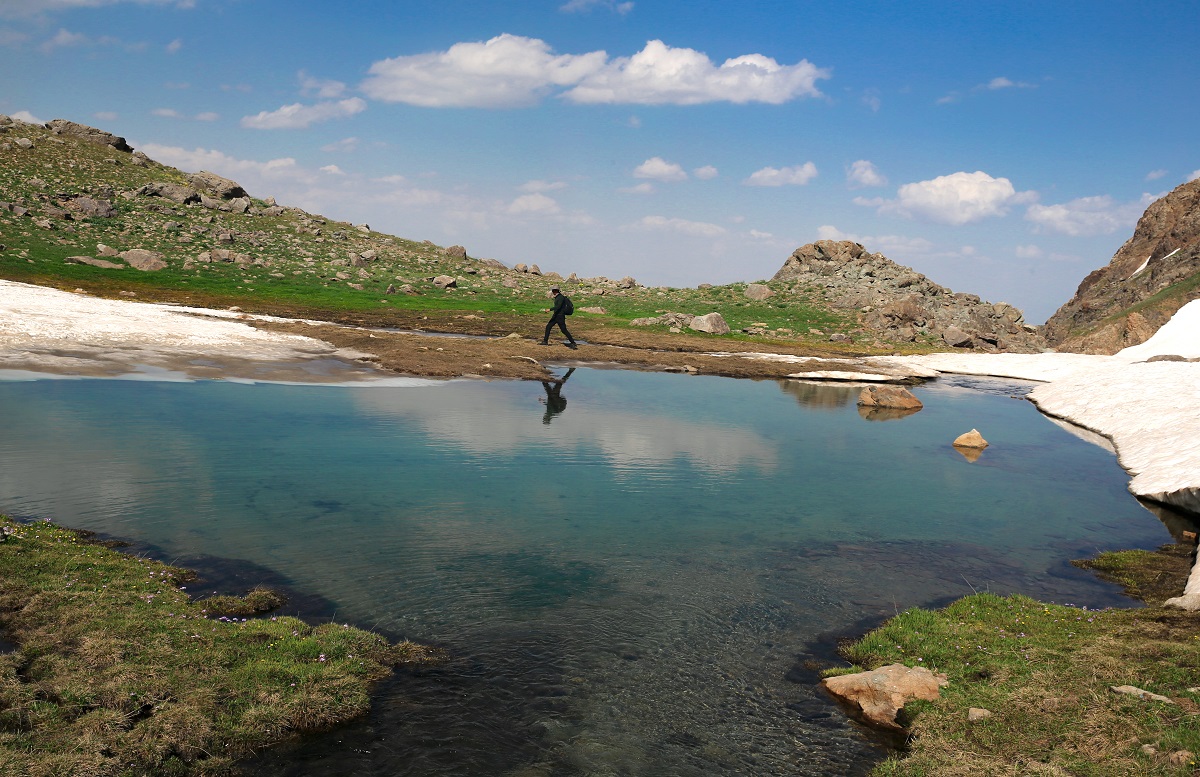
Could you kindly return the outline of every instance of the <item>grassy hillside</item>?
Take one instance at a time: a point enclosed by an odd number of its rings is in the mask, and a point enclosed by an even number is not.
[[[577,312],[575,323],[627,330],[630,320],[673,311],[698,315],[719,311],[734,331],[727,339],[828,346],[833,333],[852,336],[838,347],[891,347],[860,329],[854,315],[820,305],[817,290],[770,282],[776,296],[761,302],[746,298],[744,284],[688,289],[631,286],[605,278],[564,279],[553,273],[541,276],[508,269],[496,262],[465,257],[428,242],[414,242],[254,198],[242,214],[227,201],[184,204],[144,193],[148,184],[188,184],[187,173],[70,135],[57,136],[42,126],[16,123],[0,135],[0,204],[0,259],[0,277],[105,295],[209,305],[366,323],[407,325],[426,320],[425,328],[435,329],[463,315],[502,314],[483,327],[504,335],[518,323],[533,332],[541,325],[549,286],[558,282],[579,308],[603,308],[604,313]],[[101,257],[101,244],[119,252],[140,248],[160,253],[167,266],[160,270],[108,269],[67,261],[70,256]],[[79,211],[82,195],[112,206],[112,214],[87,215]],[[455,278],[457,289],[440,289],[432,280],[441,274]],[[666,325],[638,331],[669,337]]]

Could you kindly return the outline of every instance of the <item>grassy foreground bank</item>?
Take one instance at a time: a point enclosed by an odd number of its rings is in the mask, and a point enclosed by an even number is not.
[[[1181,592],[1191,556],[1183,546],[1167,546],[1158,552],[1132,551],[1105,554],[1080,566],[1090,567],[1147,600],[1147,608],[1094,610],[1039,602],[1024,596],[972,595],[938,611],[909,609],[842,651],[857,667],[832,673],[852,672],[898,662],[947,674],[950,682],[936,702],[912,702],[901,714],[911,722],[911,750],[888,759],[873,772],[877,776],[922,775],[1195,775],[1200,733],[1200,615],[1160,606],[1163,599]],[[1129,685],[1166,697],[1170,701],[1153,701],[1114,692],[1110,687]],[[969,721],[970,708],[986,709],[991,716]]]
[[[395,664],[431,660],[431,651],[411,643],[392,644],[377,635],[334,622],[314,627],[294,617],[245,617],[280,603],[270,592],[192,601],[186,591],[189,571],[86,542],[79,534],[46,522],[20,524],[0,515],[0,530],[9,535],[0,545],[0,632],[17,650],[0,654],[0,773],[9,777],[140,775],[213,775],[234,773],[236,760],[273,743],[344,722],[368,711],[370,685],[388,675]]]

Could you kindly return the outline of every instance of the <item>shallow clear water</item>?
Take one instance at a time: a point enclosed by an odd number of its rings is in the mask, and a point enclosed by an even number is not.
[[[554,398],[538,383],[464,381],[400,389],[83,380],[0,383],[0,510],[128,538],[225,583],[285,582],[321,600],[304,603],[330,617],[445,646],[453,658],[437,669],[403,673],[385,685],[370,718],[285,752],[267,753],[255,767],[260,774],[490,775],[800,775],[865,773],[882,750],[817,691],[805,658],[830,655],[836,636],[856,633],[907,606],[937,604],[976,590],[1017,591],[1056,601],[1106,605],[1123,602],[1114,590],[1066,563],[1102,548],[1153,547],[1169,539],[1164,527],[1125,492],[1126,476],[1110,454],[1072,437],[1012,395],[1020,386],[980,381],[971,388],[944,382],[915,388],[926,409],[902,419],[866,420],[855,407],[857,388],[578,369]],[[974,426],[992,443],[976,463],[967,462],[948,442]]]

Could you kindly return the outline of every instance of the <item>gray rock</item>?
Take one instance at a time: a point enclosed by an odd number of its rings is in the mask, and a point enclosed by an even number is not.
[[[130,249],[117,255],[131,266],[142,271],[154,271],[164,269],[168,266],[160,253],[143,249]]]
[[[440,275],[435,277],[432,281],[435,286],[442,289],[453,288],[457,288],[457,281],[453,277],[446,275]]]
[[[465,247],[458,245],[447,247],[446,254],[448,257],[460,259],[466,259],[468,255]]]
[[[756,301],[762,301],[775,295],[774,291],[764,284],[749,284],[743,294],[749,299]]]
[[[627,275],[615,283],[618,289],[630,289],[635,287],[638,285],[635,279]]]
[[[696,331],[719,335],[728,334],[731,330],[721,315],[717,312],[713,312],[702,316],[698,316],[692,319],[688,327]]]
[[[200,194],[190,187],[180,184],[169,182],[152,182],[141,187],[137,193],[143,196],[161,197],[182,204],[200,202]]]
[[[228,202],[228,206],[231,212],[238,213],[248,213],[252,203],[248,197],[240,197],[231,200]]]
[[[102,244],[97,244],[97,252],[100,257],[116,257],[120,254],[113,248],[101,243]]]
[[[22,149],[27,150],[34,148],[34,142],[27,138],[18,138],[13,142],[17,147]]]
[[[128,153],[134,151],[123,138],[93,127],[61,119],[54,119],[45,125],[57,135],[75,137],[97,144],[109,146],[119,151]]]
[[[127,266],[102,259],[85,256],[69,256],[65,261],[71,263],[88,265],[104,269],[123,269]]]
[[[89,217],[106,218],[110,218],[116,215],[116,211],[112,203],[104,200],[100,200],[85,196],[79,196],[70,202],[70,206],[83,215]]]
[[[942,336],[947,345],[956,348],[967,348],[972,346],[972,336],[955,326],[950,326],[945,329]]]
[[[247,197],[247,193],[242,186],[231,180],[207,171],[201,171],[189,176],[189,183],[196,189],[209,192],[222,199],[230,199]]]

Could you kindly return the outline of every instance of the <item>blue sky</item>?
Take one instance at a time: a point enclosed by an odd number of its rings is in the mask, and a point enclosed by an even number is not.
[[[67,118],[115,131],[162,163],[231,176],[257,195],[406,237],[467,246],[471,255],[538,264],[545,270],[634,277],[653,286],[768,279],[797,246],[822,238],[850,238],[955,289],[1018,305],[1037,323],[1068,299],[1084,275],[1109,261],[1151,199],[1200,174],[1200,59],[1193,54],[1200,22],[1195,2],[775,2],[571,0],[511,2],[356,2],[340,4],[274,0],[0,0],[0,112],[28,119]]]

